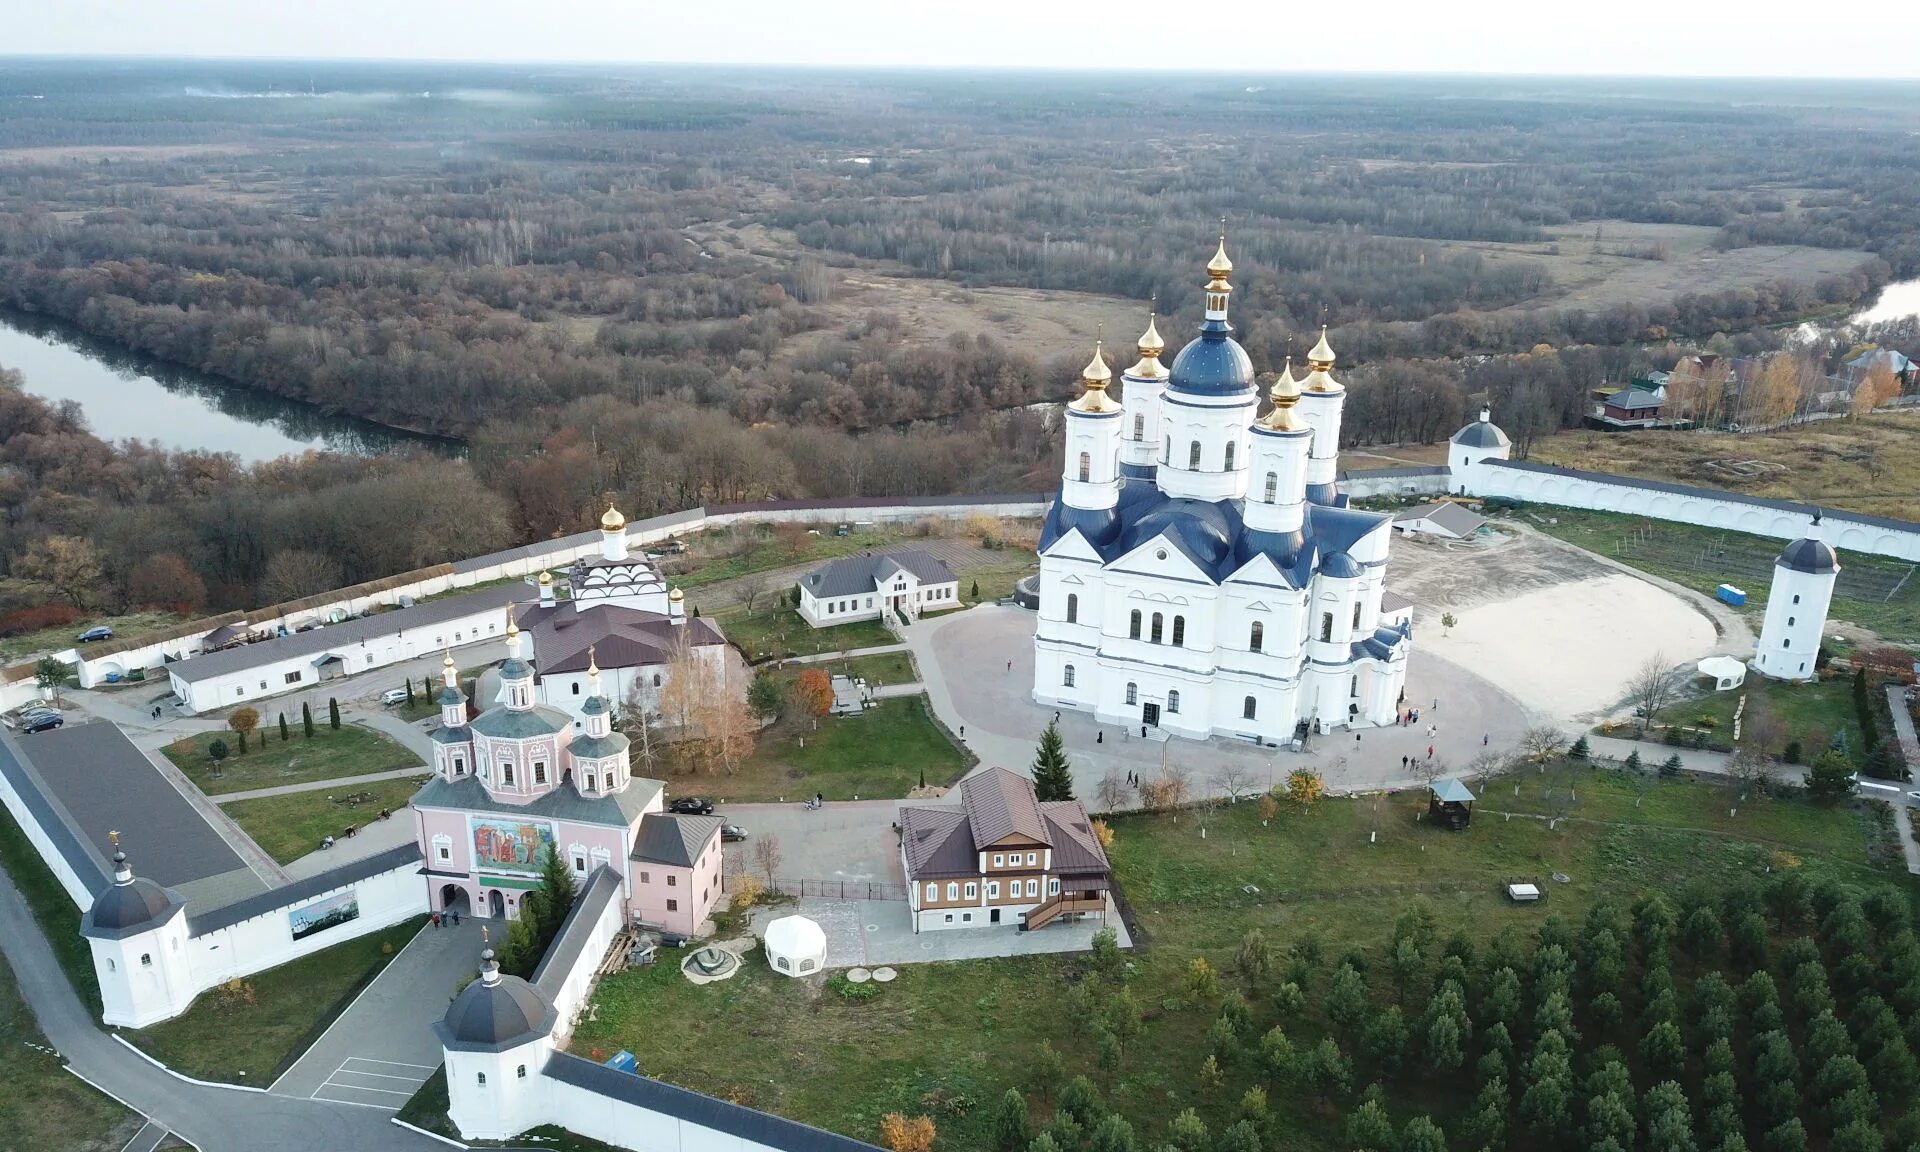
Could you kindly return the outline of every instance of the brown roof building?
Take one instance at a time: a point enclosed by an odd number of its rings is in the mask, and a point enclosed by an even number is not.
[[[1111,867],[1084,807],[1078,801],[1038,802],[1030,779],[995,766],[962,781],[960,805],[901,808],[902,857],[916,930],[1007,925],[1023,931],[1041,928],[1056,920],[1106,914]]]

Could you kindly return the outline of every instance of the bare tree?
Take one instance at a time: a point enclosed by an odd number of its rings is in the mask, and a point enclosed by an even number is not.
[[[768,886],[772,887],[775,881],[775,873],[782,863],[782,856],[779,838],[773,835],[769,835],[756,840],[754,847],[754,857],[757,867],[766,874]]]
[[[342,578],[340,569],[333,559],[319,552],[295,548],[276,552],[267,562],[261,586],[262,595],[271,602],[281,602],[299,599],[338,587]]]
[[[1118,811],[1125,805],[1131,790],[1124,777],[1111,769],[1103,777],[1096,787],[1096,798],[1101,810],[1107,812]]]
[[[1757,788],[1763,791],[1770,785],[1773,775],[1773,758],[1766,747],[1750,740],[1744,740],[1736,749],[1729,763],[1730,780],[1737,782],[1745,791]]]
[[[1643,735],[1652,724],[1655,716],[1673,697],[1675,690],[1675,679],[1671,663],[1663,652],[1655,652],[1642,663],[1628,681],[1629,697],[1638,709],[1641,730]]]
[[[763,600],[770,587],[770,577],[766,572],[742,577],[736,586],[738,599],[748,615],[755,613],[757,603]]]
[[[1245,767],[1231,762],[1214,773],[1214,781],[1219,791],[1225,794],[1232,802],[1237,804],[1239,800],[1253,791],[1256,785],[1254,774]]]
[[[1542,725],[1530,728],[1524,733],[1520,742],[1520,751],[1530,763],[1543,764],[1559,756],[1569,744],[1562,732],[1552,726]]]
[[[1767,756],[1776,755],[1790,735],[1787,726],[1770,703],[1766,693],[1755,693],[1747,697],[1747,705],[1741,719],[1740,742],[1743,748],[1751,746]]]

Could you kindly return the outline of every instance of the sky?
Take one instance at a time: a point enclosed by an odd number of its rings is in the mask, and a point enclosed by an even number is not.
[[[1563,4],[1545,0],[1397,0],[1309,5],[1253,0],[1217,5],[1115,0],[963,0],[956,2],[841,0],[389,0],[0,0],[0,54],[335,58],[555,62],[798,64],[831,67],[980,67],[1059,69],[1221,71],[1237,74],[1315,71],[1920,78],[1920,5],[1910,0],[1834,0],[1815,6],[1766,0],[1613,0],[1605,4]]]

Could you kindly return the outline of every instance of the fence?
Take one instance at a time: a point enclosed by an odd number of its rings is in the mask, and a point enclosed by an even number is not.
[[[909,897],[906,886],[892,883],[810,879],[780,879],[773,882],[772,890],[795,897],[815,897],[833,899],[888,901],[904,901]]]

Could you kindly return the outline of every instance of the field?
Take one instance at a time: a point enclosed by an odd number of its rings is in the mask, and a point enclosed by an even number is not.
[[[1790,739],[1800,741],[1810,761],[1836,732],[1844,732],[1847,745],[1856,759],[1864,757],[1865,749],[1851,695],[1851,680],[1845,677],[1806,684],[1790,684],[1750,675],[1740,689],[1722,692],[1708,690],[1704,694],[1670,704],[1657,713],[1659,723],[1696,726],[1705,718],[1722,738],[1730,738],[1734,711],[1741,696],[1748,698],[1746,717],[1751,718],[1763,702],[1781,722]],[[1664,758],[1665,753],[1647,752],[1642,757]]]
[[[859,716],[804,718],[793,710],[775,726],[762,733],[755,751],[736,776],[668,777],[668,788],[677,794],[682,790],[729,801],[771,801],[823,793],[828,800],[902,798],[921,782],[922,772],[929,785],[946,784],[966,767],[964,757],[927,716],[923,697],[887,699]]]
[[[1409,908],[1424,909],[1434,944],[1455,934],[1468,950],[1512,947],[1507,930],[1529,935],[1547,919],[1576,926],[1598,900],[1624,907],[1652,886],[1674,896],[1760,882],[1781,851],[1801,859],[1801,875],[1879,888],[1892,878],[1868,854],[1881,836],[1865,812],[1766,799],[1730,815],[1720,788],[1688,782],[1644,780],[1579,769],[1520,779],[1482,801],[1471,830],[1451,834],[1415,821],[1425,802],[1413,795],[1322,802],[1306,813],[1285,809],[1264,827],[1255,806],[1118,819],[1112,857],[1142,946],[1128,959],[1124,984],[1139,1021],[1109,1065],[1094,1038],[1113,992],[1087,992],[1088,957],[1057,956],[904,967],[898,980],[863,1002],[769,973],[756,955],[734,980],[696,988],[665,968],[628,971],[604,980],[571,1048],[594,1059],[628,1047],[649,1075],[870,1140],[886,1111],[933,1114],[944,1148],[987,1148],[993,1143],[995,1107],[1010,1086],[1027,1091],[1036,1125],[1060,1100],[1040,1057],[1043,1041],[1062,1054],[1068,1075],[1086,1073],[1105,1105],[1130,1120],[1144,1147],[1162,1144],[1169,1119],[1189,1106],[1217,1132],[1236,1117],[1244,1088],[1263,1085],[1286,1149],[1349,1149],[1335,1110],[1303,1086],[1268,1077],[1251,1049],[1273,1016],[1274,977],[1250,988],[1255,1024],[1212,1087],[1202,1075],[1216,995],[1191,981],[1193,961],[1204,958],[1226,989],[1243,934],[1259,927],[1279,958],[1298,943],[1323,960],[1289,972],[1315,1003],[1333,959],[1360,950],[1384,984],[1387,932]],[[1471,1084],[1455,1096],[1401,1076],[1385,1097],[1396,1122],[1426,1110],[1453,1133]],[[1279,1015],[1297,1052],[1328,1032],[1317,1007]],[[1571,784],[1579,790],[1578,814],[1552,828],[1531,813],[1555,803],[1545,791]],[[1503,882],[1533,879],[1549,890],[1544,907],[1512,906],[1498,895]]]
[[[846,675],[856,679],[865,679],[871,687],[918,682],[919,677],[910,652],[896,652],[851,658],[846,660],[830,660],[817,665],[836,675]]]
[[[76,636],[94,626],[105,625],[114,629],[115,639],[127,639],[179,623],[181,618],[170,613],[149,611],[136,613],[85,618],[74,623],[0,639],[0,660],[11,661],[29,655],[74,648]]]
[[[1773,563],[1784,543],[1772,538],[1620,514],[1540,506],[1523,511],[1525,521],[1543,532],[1710,596],[1722,582],[1733,583],[1747,593],[1746,612],[1757,632],[1770,586]],[[1891,643],[1920,643],[1920,580],[1905,579],[1914,566],[1902,561],[1844,552],[1829,619],[1854,624]]]
[[[205,992],[180,1017],[126,1034],[135,1045],[176,1071],[195,1078],[265,1087],[290,1064],[358,991],[377,974],[426,922],[419,917]]]
[[[164,750],[167,757],[208,795],[371,774],[419,766],[419,757],[383,734],[348,723],[333,731],[323,712],[316,716],[314,736],[303,737],[298,715],[289,717],[289,740],[281,741],[277,724],[263,717],[260,728],[250,737],[249,751],[239,755],[236,733],[202,733],[168,745]],[[225,743],[230,755],[216,763],[207,751],[216,739]]]
[[[81,913],[11,815],[4,807],[0,807],[0,861],[49,941],[57,961],[83,1003],[96,1015],[101,1011],[101,999],[89,944],[79,934]]]
[[[394,819],[407,819],[406,807],[423,782],[426,770],[422,768],[422,777],[381,781],[355,788],[354,792],[368,794],[371,798],[353,806],[336,803],[325,789],[231,802],[222,806],[222,810],[236,821],[261,849],[283,865],[316,850],[323,836],[341,837],[347,824],[366,825],[383,806],[397,814]]]
[[[876,619],[815,629],[794,610],[769,598],[756,604],[752,614],[738,604],[714,613],[713,620],[727,639],[751,659],[777,655],[812,655],[896,644],[898,640]]]
[[[1566,431],[1541,439],[1532,447],[1531,461],[1580,469],[1619,473],[1741,491],[1758,496],[1806,502],[1896,518],[1920,520],[1920,499],[1911,480],[1920,473],[1920,412],[1882,412],[1865,418],[1821,421],[1769,432],[1745,435],[1675,432],[1612,434],[1593,431]]]
[[[11,1147],[79,1152],[112,1152],[123,1147],[143,1121],[65,1070],[60,1056],[49,1049],[21,997],[16,982],[4,959],[0,959],[0,1051],[7,1053],[8,1090],[0,1096],[0,1131]]]

